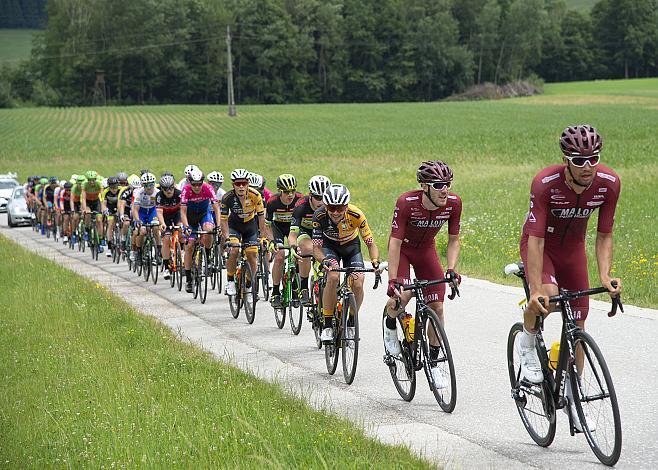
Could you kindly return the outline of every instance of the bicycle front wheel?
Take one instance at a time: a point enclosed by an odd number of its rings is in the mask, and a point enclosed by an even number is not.
[[[431,391],[443,411],[450,413],[455,409],[457,394],[454,364],[447,336],[443,327],[434,311],[426,307],[422,316],[425,316],[420,340],[423,354],[425,359],[424,368]],[[431,336],[432,332],[436,333],[436,340],[438,340],[438,346],[431,346]]]
[[[260,279],[261,287],[264,301],[269,301],[270,293],[270,273],[266,261],[266,253],[259,251],[259,269],[261,274]]]
[[[175,264],[176,286],[178,291],[182,291],[183,277],[185,276],[184,272],[184,268],[182,258],[182,248],[177,240],[175,247]]]
[[[404,327],[399,316],[398,321],[400,328],[398,331],[398,336],[400,340],[402,353],[399,356],[385,355],[385,362],[388,366],[391,377],[398,392],[402,399],[406,401],[411,401],[415,395],[416,385],[416,372],[412,358],[409,343],[407,343],[403,336]],[[385,312],[382,319],[382,333],[387,316]]]
[[[301,290],[301,277],[296,271],[293,278],[293,290],[292,288],[293,298],[289,306],[289,314],[291,331],[294,335],[298,335],[301,330],[304,313],[304,308],[299,297]]]
[[[351,384],[354,380],[356,373],[358,359],[359,345],[359,325],[357,308],[354,294],[350,293],[343,303],[345,307],[343,310],[343,332],[341,345],[342,353],[342,358],[344,378],[347,384]]]
[[[556,418],[554,401],[546,380],[539,384],[532,384],[522,379],[520,357],[518,351],[518,342],[523,329],[523,323],[517,323],[512,326],[508,336],[507,351],[508,368],[512,395],[514,399],[523,424],[530,436],[539,446],[548,447],[553,441],[556,429]]]
[[[199,259],[198,272],[197,270],[199,283],[198,286],[200,299],[202,304],[205,304],[207,296],[208,288],[209,268],[208,264],[208,260],[205,249],[202,245],[198,253],[200,254]]]
[[[151,251],[151,243],[147,238],[142,248],[142,266],[144,279],[147,283],[150,279],[152,266]]]
[[[254,283],[255,283],[255,277],[252,270],[251,264],[247,261],[245,261],[242,268],[242,281],[241,283],[242,287],[241,291],[245,309],[245,315],[249,324],[253,324],[255,317],[256,301],[257,295]]]
[[[576,352],[581,350],[584,356],[584,365],[577,379],[574,373],[570,373],[571,387],[577,412],[589,446],[600,461],[607,466],[614,466],[620,458],[622,439],[621,421],[616,394],[610,373],[604,358],[598,346],[590,335],[583,331],[575,333],[574,344]]]
[[[325,360],[327,371],[332,376],[335,372],[338,364],[339,354],[339,348],[337,344],[336,340],[326,344],[324,344]],[[336,331],[336,329],[333,330]]]
[[[158,280],[159,273],[161,266],[160,257],[161,259],[161,254],[157,247],[154,243],[151,243],[150,249],[151,253],[151,268],[152,266],[151,278],[154,285],[156,285]]]

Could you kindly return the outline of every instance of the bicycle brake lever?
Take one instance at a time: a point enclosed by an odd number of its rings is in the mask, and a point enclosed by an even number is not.
[[[618,296],[613,298],[612,303],[612,307],[610,312],[608,312],[608,317],[612,317],[616,315],[618,306],[619,310],[623,313],[624,312],[620,297]]]
[[[377,289],[378,286],[381,281],[381,274],[377,272],[375,272],[375,283],[373,287],[373,290]]]

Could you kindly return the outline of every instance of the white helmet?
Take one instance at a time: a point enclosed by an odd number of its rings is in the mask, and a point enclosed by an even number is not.
[[[223,174],[217,171],[210,172],[207,176],[208,181],[215,183],[222,184],[224,180],[224,178]]]
[[[196,168],[190,173],[189,178],[188,178],[190,182],[202,182],[204,178],[204,176],[201,170],[197,168]]]
[[[191,173],[194,169],[198,169],[199,168],[195,165],[191,164],[189,165],[187,165],[184,170],[184,175],[187,177],[189,177]]]
[[[248,180],[251,173],[248,170],[244,169],[235,169],[231,172],[231,176],[230,176],[232,181],[241,180]]]
[[[251,173],[249,177],[249,186],[253,187],[254,188],[260,188],[263,184],[263,177],[260,175],[255,173]]]
[[[63,187],[64,187],[65,183],[66,185],[66,180],[61,180],[59,183],[60,186]]]
[[[153,185],[156,181],[156,178],[154,174],[147,172],[148,173],[144,173],[141,177],[141,183],[144,185],[153,183]]]
[[[101,185],[103,189],[107,188],[108,184],[108,180],[107,178],[103,178],[101,182]]]
[[[330,179],[322,175],[315,175],[310,179],[309,184],[309,190],[312,195],[322,196],[326,190],[331,184]]]
[[[128,179],[128,181],[131,187],[134,188],[139,188],[141,185],[141,181],[139,176],[132,174]]]
[[[323,202],[328,205],[345,205],[349,203],[350,199],[350,193],[346,186],[339,184],[331,184],[326,190],[323,195]]]

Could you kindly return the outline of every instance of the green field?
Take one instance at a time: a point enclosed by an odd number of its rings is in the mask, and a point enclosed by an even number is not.
[[[415,186],[415,170],[422,159],[442,158],[453,167],[456,178],[452,189],[463,198],[461,271],[469,275],[504,282],[502,266],[518,257],[518,238],[527,207],[530,180],[541,167],[562,161],[557,141],[564,126],[585,121],[598,127],[604,138],[603,162],[621,174],[623,187],[616,221],[614,273],[625,279],[626,301],[635,305],[658,306],[658,240],[655,223],[658,133],[658,79],[547,85],[546,95],[520,99],[480,102],[260,106],[238,106],[239,117],[227,118],[225,106],[182,106],[0,110],[0,171],[18,171],[21,176],[35,173],[69,175],[92,167],[107,175],[121,169],[133,171],[146,167],[156,172],[171,170],[179,176],[185,165],[194,161],[206,171],[217,169],[227,175],[233,167],[242,166],[265,175],[270,187],[278,173],[293,172],[302,182],[318,172],[349,186],[355,203],[366,212],[380,245],[385,247],[396,195]],[[591,248],[596,220],[590,222]],[[595,262],[591,259],[590,273],[596,273]]]
[[[314,411],[301,400],[286,396],[280,388],[212,359],[208,354],[178,340],[167,328],[139,314],[104,288],[36,255],[31,254],[0,236],[0,277],[3,281],[0,321],[0,411],[0,468],[11,468],[430,468],[429,464],[411,455],[408,449],[384,445],[365,437],[361,430],[338,417]],[[38,300],[39,308],[31,308],[26,298]],[[35,273],[49,282],[36,282]]]
[[[29,58],[32,45],[32,37],[37,30],[27,29],[0,29],[0,65],[7,63],[13,65],[17,64],[20,60]]]

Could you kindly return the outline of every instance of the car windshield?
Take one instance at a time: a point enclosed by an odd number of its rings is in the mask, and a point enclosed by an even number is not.
[[[9,189],[13,188],[18,185],[15,181],[11,180],[0,180],[0,189]]]
[[[25,192],[24,188],[20,188],[14,191],[14,199],[22,199],[24,196],[24,192]]]

